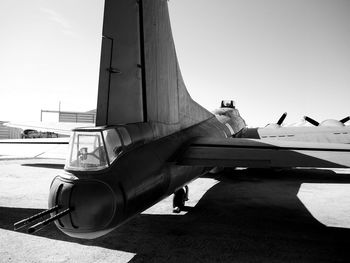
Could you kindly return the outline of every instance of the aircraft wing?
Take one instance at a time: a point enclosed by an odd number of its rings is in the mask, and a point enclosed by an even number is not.
[[[209,167],[217,166],[222,167],[250,167],[254,168],[281,167],[309,167],[332,168],[346,168],[350,167],[350,144],[318,143],[294,142],[289,141],[242,139],[232,138],[197,138],[190,143],[183,153],[178,161],[179,165],[189,165]]]
[[[9,127],[19,128],[24,130],[27,129],[31,129],[39,131],[48,132],[52,132],[60,134],[69,135],[70,135],[72,129],[80,127],[85,127],[94,126],[94,124],[92,123],[77,123],[63,122],[57,123],[51,122],[53,123],[37,122],[7,122],[3,124]]]
[[[35,158],[64,159],[66,158],[67,151],[68,149],[69,137],[64,137],[62,138],[51,138],[29,139],[18,139],[0,140],[0,160],[22,159]]]

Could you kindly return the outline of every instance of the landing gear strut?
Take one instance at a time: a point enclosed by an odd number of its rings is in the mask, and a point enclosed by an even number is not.
[[[189,190],[187,185],[182,188],[176,191],[175,191],[173,199],[173,213],[180,213],[183,209],[185,205],[185,202],[189,200],[188,198],[188,194]]]

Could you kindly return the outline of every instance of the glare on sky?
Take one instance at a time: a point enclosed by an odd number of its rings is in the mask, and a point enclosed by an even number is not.
[[[96,103],[102,29],[103,1],[71,1],[67,0],[61,1],[0,1],[0,31],[2,38],[0,45],[0,85],[1,89],[0,108],[0,120],[40,120],[40,109],[53,110],[58,110],[59,101],[61,101],[61,109],[71,111],[86,111],[96,108]]]
[[[350,92],[350,1],[334,0],[217,0],[173,0],[168,2],[175,43],[180,66],[185,82],[192,97],[207,109],[212,110],[219,107],[221,99],[234,99],[242,115],[250,126],[264,126],[270,122],[276,122],[283,112],[288,111],[287,123],[297,122],[303,115],[308,115],[320,121],[329,118],[340,119],[350,114],[348,100]],[[0,120],[39,120],[41,109],[57,109],[60,100],[62,110],[86,111],[96,107],[103,11],[103,0],[59,0],[1,0],[0,5],[0,86],[1,90],[0,105]]]

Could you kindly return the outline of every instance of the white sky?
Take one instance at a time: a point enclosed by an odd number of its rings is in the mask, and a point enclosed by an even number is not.
[[[329,118],[340,119],[350,114],[349,100],[350,94],[350,1],[328,0],[169,0],[169,6],[174,37],[181,70],[187,87],[193,98],[209,110],[219,107],[221,99],[234,99],[242,115],[250,126],[264,126],[270,122],[275,122],[283,112],[288,111],[287,123],[297,122],[306,114],[320,121]],[[103,11],[103,0],[0,0],[0,120],[39,120],[41,109],[57,109],[59,100],[63,110],[85,111],[96,107]]]

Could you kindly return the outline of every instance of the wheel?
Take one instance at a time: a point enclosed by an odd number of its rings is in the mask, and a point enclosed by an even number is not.
[[[184,209],[185,203],[188,199],[188,186],[186,186],[178,190],[174,193],[173,202],[173,212],[175,213],[179,213],[179,212]]]

